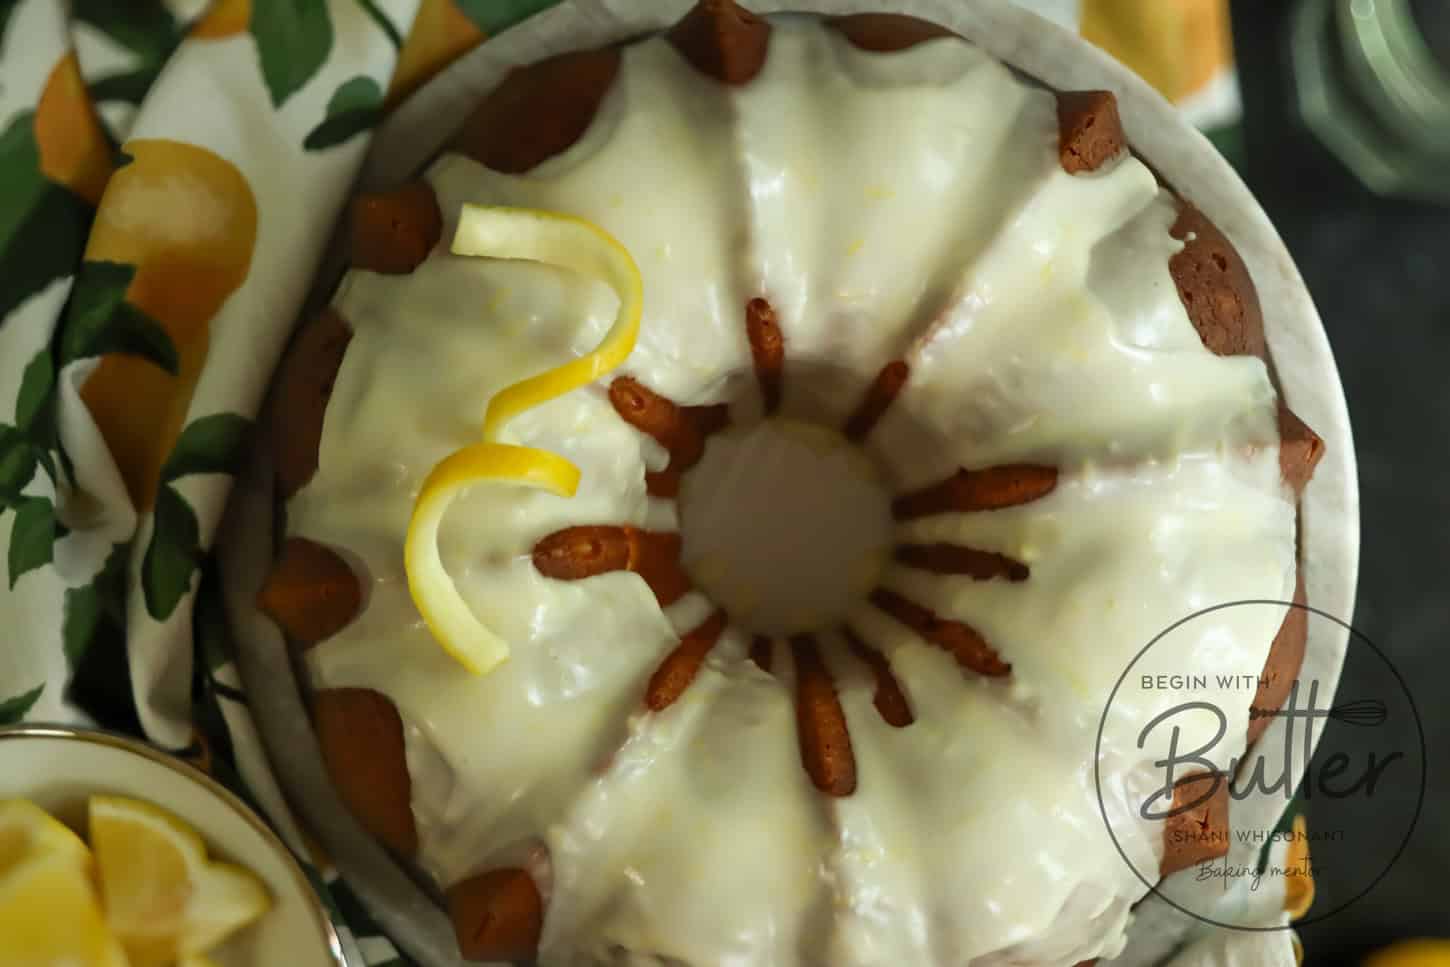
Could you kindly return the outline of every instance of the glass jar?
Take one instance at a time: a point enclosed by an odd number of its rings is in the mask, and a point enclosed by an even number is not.
[[[1450,3],[1445,0],[1299,0],[1291,33],[1291,58],[1300,110],[1311,131],[1365,184],[1378,194],[1450,203]]]

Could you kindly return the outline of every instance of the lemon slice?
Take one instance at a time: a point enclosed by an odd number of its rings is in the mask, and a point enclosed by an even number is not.
[[[21,861],[39,854],[58,854],[68,857],[83,870],[89,868],[91,858],[89,849],[79,836],[36,804],[24,799],[0,799],[0,874]]]
[[[95,796],[90,802],[90,838],[95,854],[107,920],[124,947],[134,967],[169,964],[181,957],[205,953],[232,933],[259,918],[271,906],[267,892],[254,875],[231,865],[208,862],[205,846],[198,834],[181,820],[154,805],[121,797]]]
[[[68,849],[35,851],[0,872],[0,964],[13,967],[130,967],[127,956],[103,917],[89,872]]]
[[[0,800],[0,963],[12,967],[53,967],[58,964],[73,964],[77,967],[125,967],[127,962],[121,947],[107,927],[91,879],[92,856],[83,839],[36,804],[24,799]]]
[[[636,264],[622,244],[591,222],[563,214],[525,209],[464,205],[451,248],[457,254],[549,263],[603,281],[614,290],[620,303],[613,324],[594,352],[500,390],[488,403],[482,427],[482,442],[461,449],[437,465],[427,477],[416,500],[405,542],[405,568],[410,594],[431,633],[443,649],[473,674],[486,674],[509,656],[508,644],[474,614],[443,566],[438,545],[439,528],[447,509],[458,495],[477,483],[505,483],[542,489],[563,497],[573,496],[579,484],[579,469],[555,453],[498,442],[507,421],[523,412],[581,387],[619,366],[632,351],[638,336],[643,302],[642,280]]]
[[[256,920],[270,908],[271,902],[266,890],[252,872],[234,864],[212,861],[198,879],[180,944],[182,955],[200,957],[206,952],[213,950],[236,931]]]

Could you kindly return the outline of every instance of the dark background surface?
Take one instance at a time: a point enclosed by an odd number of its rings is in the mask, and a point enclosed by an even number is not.
[[[1407,682],[1424,726],[1428,769],[1423,812],[1403,854],[1370,892],[1344,910],[1300,929],[1309,965],[1355,963],[1369,950],[1412,935],[1450,937],[1450,785],[1442,765],[1450,749],[1450,386],[1450,209],[1373,197],[1321,147],[1297,117],[1288,70],[1287,19],[1292,4],[1281,0],[1233,0],[1234,34],[1245,106],[1241,148],[1233,159],[1292,251],[1321,314],[1342,376],[1355,436],[1361,493],[1362,550],[1355,626],[1381,648]],[[1362,730],[1365,745],[1411,750],[1418,746],[1412,720],[1399,715],[1375,733]],[[1341,868],[1319,871],[1320,898],[1363,890],[1367,879],[1363,870]],[[1339,694],[1374,674],[1371,653],[1352,647]],[[1373,831],[1382,805],[1366,798],[1349,807],[1363,828]],[[1386,786],[1376,795],[1407,798],[1418,791],[1413,783]],[[1372,842],[1365,852],[1386,859],[1396,844]],[[1311,802],[1307,815],[1312,829],[1316,810]]]

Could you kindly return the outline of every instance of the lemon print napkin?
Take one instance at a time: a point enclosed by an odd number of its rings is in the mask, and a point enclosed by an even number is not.
[[[352,965],[406,963],[294,822],[267,767],[230,654],[209,547],[263,396],[376,122],[428,77],[482,40],[550,4],[548,0],[29,0],[0,0],[0,628],[0,726],[28,721],[98,724],[138,734],[208,770],[260,809],[298,853],[335,916]]]

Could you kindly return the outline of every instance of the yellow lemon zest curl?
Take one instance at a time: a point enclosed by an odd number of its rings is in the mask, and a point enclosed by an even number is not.
[[[576,465],[549,451],[498,442],[507,423],[519,414],[590,383],[624,363],[637,341],[643,302],[642,277],[632,257],[620,242],[591,222],[568,215],[529,209],[464,205],[451,249],[455,254],[546,263],[606,282],[620,300],[614,323],[594,352],[502,389],[491,398],[484,415],[480,442],[461,448],[432,469],[416,498],[405,541],[404,562],[410,595],[434,638],[448,653],[473,674],[487,674],[509,656],[509,645],[476,616],[443,566],[438,545],[440,523],[455,497],[477,483],[507,483],[545,490],[564,498],[575,495],[581,475]]]

